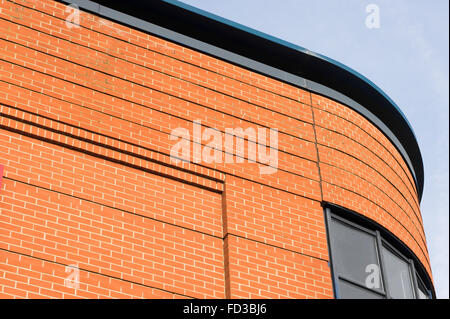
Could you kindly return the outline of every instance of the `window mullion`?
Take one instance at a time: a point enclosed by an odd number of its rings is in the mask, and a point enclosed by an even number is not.
[[[339,275],[338,278],[340,280],[346,281],[348,283],[365,290],[376,294],[382,296],[386,297],[386,292],[384,291],[378,291],[374,289],[370,288],[369,288],[358,282],[344,276]]]
[[[325,211],[326,233],[327,233],[329,258],[329,264],[331,271],[334,289],[335,297],[336,299],[340,299],[338,277],[337,271],[333,264],[333,253],[331,236],[330,232],[332,231],[330,227],[331,227],[331,210],[328,208],[326,208]]]
[[[414,263],[412,259],[409,259],[410,269],[410,273],[412,277],[414,287],[413,291],[414,293],[415,299],[418,299],[419,297],[418,289],[419,289],[417,280],[416,275],[416,273]]]
[[[385,270],[386,268],[384,262],[384,258],[382,252],[382,244],[380,232],[377,229],[376,233],[377,245],[377,251],[379,259],[380,267],[380,274],[382,279],[384,291],[385,291],[387,299],[391,299],[391,297],[388,285],[386,276],[385,275]]]

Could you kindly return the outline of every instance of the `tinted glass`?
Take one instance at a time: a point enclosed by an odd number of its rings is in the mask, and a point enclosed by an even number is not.
[[[427,294],[419,288],[418,293],[418,299],[429,299]]]
[[[378,290],[382,290],[382,283],[381,276],[377,254],[376,241],[376,237],[367,233],[356,229],[333,218],[331,221],[331,240],[333,255],[333,264],[339,275],[357,282],[366,287]]]
[[[422,283],[420,278],[417,275],[418,289],[418,299],[429,299],[429,296],[427,291]]]
[[[343,280],[339,280],[339,294],[341,299],[383,299],[384,297],[375,293],[371,291],[357,286],[347,282]]]
[[[385,263],[385,274],[387,281],[391,297],[397,299],[409,299],[414,298],[412,280],[410,273],[410,265],[404,260],[400,258],[389,250],[383,247],[383,255]]]

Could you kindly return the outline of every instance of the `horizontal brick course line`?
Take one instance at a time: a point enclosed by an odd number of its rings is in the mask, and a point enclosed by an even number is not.
[[[372,136],[372,135],[357,124],[337,114],[331,112],[324,109],[321,109],[314,106],[312,106],[313,108],[327,113],[340,118],[341,119],[357,127],[368,135],[382,147],[388,152],[401,168],[405,174],[406,177],[410,183],[414,190],[415,190],[415,182],[411,181],[407,173],[404,169],[400,162],[397,159],[384,144],[378,142],[375,137]],[[411,194],[411,190],[407,186],[406,188],[412,197],[416,205],[418,206],[418,203],[415,196],[418,196],[417,191],[416,194]],[[322,126],[315,124],[320,127],[322,128],[327,129],[329,128],[327,128]],[[399,175],[400,180],[402,180],[403,182],[403,180]],[[335,132],[339,134],[339,132],[333,131]]]
[[[427,270],[427,273],[431,275],[430,261],[420,248],[415,239],[408,234],[403,225],[399,223],[390,215],[384,213],[383,209],[382,209],[359,194],[345,189],[340,186],[336,186],[329,183],[324,183],[324,189],[326,192],[325,201],[343,207],[347,207],[356,212],[381,225],[402,242],[404,243],[411,253],[419,259],[421,265]]]
[[[236,97],[227,93],[196,83],[167,73],[138,63],[132,62],[120,57],[103,51],[97,50],[88,46],[65,39],[61,37],[44,32],[25,25],[8,20],[0,17],[0,20],[4,20],[9,22],[37,32],[42,33],[47,35],[85,48],[106,55],[115,59],[118,59],[126,62],[164,75],[202,88],[211,91],[240,101],[266,110],[306,123],[311,124],[313,123],[291,116],[293,115],[286,114],[279,111],[268,108],[253,102],[248,101],[241,98]],[[58,58],[58,56],[39,50],[36,51]],[[285,97],[294,102],[305,105],[303,103],[291,98]],[[11,40],[3,39],[3,40],[24,46],[20,44]],[[94,70],[103,73],[100,69],[91,68]],[[34,48],[28,47],[27,48],[35,50]],[[113,76],[115,76],[109,73],[104,73]],[[282,95],[278,94],[276,95],[283,97]],[[71,63],[79,64],[75,62]],[[272,92],[270,93],[276,94]]]
[[[187,227],[174,224],[169,222],[163,221],[158,219],[131,212],[126,210],[107,205],[83,198],[58,191],[57,191],[44,187],[18,180],[5,176],[5,180],[8,180],[47,191],[60,195],[69,197],[74,198],[78,200],[88,202],[96,205],[105,207],[114,210],[146,219],[155,221],[164,224],[194,232],[205,236],[212,237],[218,239],[225,240],[229,235],[240,238],[272,247],[304,256],[323,261],[327,261],[329,260],[307,254],[287,248],[282,247],[272,244],[238,235],[231,232],[228,232],[222,237],[210,234],[197,230],[192,229]]]
[[[404,196],[402,192],[400,192],[396,186],[390,182],[391,181],[387,178],[380,172],[369,164],[365,162],[359,158],[345,152],[334,147],[319,143],[317,144],[321,146],[325,147],[346,155],[358,161],[364,165],[368,167],[377,173],[385,180],[394,187],[396,191],[400,194],[411,209],[420,225],[422,226],[422,231],[424,232],[423,226],[421,221],[417,215],[414,209],[411,205],[409,201]],[[412,220],[405,210],[397,203],[383,190],[373,183],[361,175],[356,174],[344,168],[319,160],[319,163],[321,163],[340,169],[360,178],[364,180],[375,187],[383,193],[388,197],[403,210],[408,217]]]
[[[332,128],[320,125],[316,126],[323,131],[330,132],[345,140],[355,143],[358,147],[362,147],[367,152],[369,157],[372,158],[377,165],[380,166],[390,174],[397,180],[397,185],[403,189],[404,196],[409,196],[411,204],[415,207],[415,210],[419,212],[420,208],[417,201],[417,194],[414,193],[414,188],[412,188],[406,176],[402,174],[400,170],[396,166],[396,161],[391,159],[387,158],[389,156],[383,156],[372,147],[369,145],[365,145],[365,142],[360,140],[359,137],[354,137],[349,134],[340,132]],[[333,140],[333,136],[325,136],[325,140],[330,138]],[[345,145],[343,140],[341,145]],[[421,215],[419,218],[421,219]]]
[[[369,153],[369,159],[364,159],[356,158],[347,153],[355,152],[351,149],[338,149],[340,148],[328,145],[324,143],[319,144],[321,148],[325,148],[323,150],[325,157],[327,150],[336,153],[332,156],[338,156],[341,154],[344,156],[348,156],[350,157],[349,161],[355,160],[355,165],[360,165],[368,167],[374,172],[376,173],[375,177],[385,176],[387,172],[383,166],[376,168],[375,167],[379,166],[379,163],[372,163],[373,159]],[[394,197],[397,199],[392,201],[396,202],[397,200],[400,202],[406,201],[407,204],[403,203],[403,210],[409,214],[410,219],[420,224],[423,232],[423,227],[420,216],[416,215],[418,214],[412,207],[408,201],[404,199],[404,197],[398,195],[395,190],[395,187],[392,191],[392,196],[388,196],[391,198]],[[360,168],[351,167],[351,169],[356,170],[356,173],[352,174],[358,176]],[[346,163],[339,163],[339,165],[346,166]],[[377,183],[382,183],[379,185],[383,185],[383,179]],[[332,158],[327,159],[328,162],[332,161]],[[387,187],[386,191],[389,191],[389,187],[385,186]],[[344,167],[336,166],[341,169]],[[359,157],[358,153],[355,157]],[[373,185],[372,181],[370,184]],[[349,140],[353,142],[350,138]]]
[[[219,194],[222,192],[220,185],[223,187],[223,181],[206,175],[185,169],[178,169],[176,166],[172,167],[163,162],[128,151],[121,150],[112,146],[107,145],[84,138],[78,136],[74,138],[72,134],[58,131],[58,130],[42,125],[9,115],[1,113],[2,117],[14,121],[33,127],[35,127],[67,137],[75,139],[88,144],[93,145],[136,158],[168,168],[194,176],[216,183],[217,187],[211,187],[169,174],[157,171],[150,168],[146,168],[142,166],[130,163],[91,151],[49,138],[44,137],[5,125],[0,125],[3,129],[49,143],[60,146],[92,156],[120,164],[129,167],[150,173],[156,175],[204,189]]]
[[[79,107],[123,121],[139,126],[147,128],[151,130],[167,134],[170,134],[168,133],[140,123],[129,120],[104,112],[73,102],[69,102],[57,97],[25,87],[20,86],[17,84],[0,79],[0,81],[9,85],[21,88],[21,89],[33,92],[37,94],[43,95],[52,99],[58,100],[68,104],[75,105]],[[74,126],[74,127],[113,139],[116,139],[122,142],[138,146],[139,147],[150,150],[149,148],[135,144],[136,143],[126,142],[120,139],[114,138],[108,135],[101,133],[92,131],[78,126]],[[243,139],[244,141],[257,143],[255,142],[257,141],[249,140],[248,137],[243,138],[239,136],[232,135],[210,126],[206,125],[202,123],[202,127],[212,129],[219,132],[224,135],[230,135],[238,139]],[[284,150],[278,149],[278,152],[286,154],[292,156],[311,162],[317,162],[312,159],[289,152]],[[57,122],[60,121],[49,117],[28,111],[22,109],[14,106],[8,105],[10,107],[14,108],[19,109],[23,112],[25,112],[49,119]],[[181,117],[174,115],[169,115],[185,121],[190,121]],[[192,143],[199,144],[208,147],[205,143],[199,143],[193,140]],[[168,155],[158,150],[151,150],[155,152],[164,155]],[[274,147],[268,146],[263,143],[260,144],[268,148],[275,149]],[[236,154],[232,154],[239,158],[247,159],[245,156],[243,157]],[[197,165],[210,169],[209,167],[202,165],[199,162]],[[224,154],[231,154],[231,153],[223,151]],[[65,123],[65,125],[72,126],[71,124]],[[160,112],[168,115],[170,114],[164,112]],[[7,103],[1,103],[5,105]],[[297,138],[301,140],[301,138]],[[311,143],[313,142],[307,141]]]
[[[119,41],[139,48],[147,50],[154,53],[177,61],[184,64],[190,65],[192,66],[232,80],[258,89],[290,100],[298,103],[305,104],[297,100],[290,97],[250,83],[238,79],[207,68],[175,57],[140,45],[112,35],[86,27],[81,24],[76,26],[78,26],[85,29]],[[29,7],[25,5],[9,0],[6,1],[13,3],[18,6],[24,7],[29,9],[57,19],[64,20],[56,16],[35,8]],[[91,13],[85,12],[92,15],[97,16],[97,15]],[[302,90],[306,91],[308,89],[298,88]],[[287,85],[295,87],[293,86],[295,85],[289,84]],[[233,63],[227,62],[231,64]]]
[[[0,229],[4,229],[0,247],[63,263],[77,264],[82,268],[192,296],[201,297],[200,289],[208,290],[207,296],[219,296],[223,286],[222,239],[209,236],[183,228],[113,209],[20,183],[8,181],[3,197],[5,205],[0,204],[2,214]],[[203,219],[198,214],[196,218]]]
[[[44,129],[76,139],[110,149],[122,153],[139,158],[178,170],[188,173],[196,175],[200,177],[212,180],[216,182],[223,183],[223,180],[199,173],[170,164],[151,159],[141,155],[110,146],[102,143],[96,142],[91,139],[84,138],[80,136],[54,129],[49,126],[45,126],[34,122],[24,120],[4,113],[0,113],[2,116],[34,126]],[[81,131],[85,131],[127,144],[166,156],[171,158],[171,155],[163,152],[155,150],[130,142],[104,134],[87,129],[45,116],[32,112],[27,111],[20,108],[9,105],[5,103],[1,103],[0,105],[6,106],[19,111],[43,118],[71,127],[75,128]],[[318,182],[319,180],[284,169],[279,167],[275,167],[256,161],[256,163],[270,167],[276,168],[278,170],[297,176],[310,179]],[[223,151],[214,147],[210,147],[203,144],[200,144],[213,150],[219,150],[225,154],[230,154],[234,156],[248,160],[249,158],[240,156],[236,154]],[[197,165],[211,170],[212,168],[198,163]],[[311,160],[305,159],[311,162],[316,162]],[[192,143],[198,144],[196,141]],[[290,154],[291,155],[297,157],[296,155]]]
[[[42,31],[37,31],[40,32]]]
[[[326,127],[316,124],[316,126],[344,137],[347,138],[352,141],[366,149],[385,164],[399,179],[404,185],[409,192],[409,189],[406,184],[405,182],[391,166],[381,157],[368,147],[361,143],[346,135],[334,130],[332,130]],[[320,145],[332,148],[334,149],[334,148],[324,144],[318,143]],[[410,193],[410,194],[414,200],[414,195]],[[419,210],[420,212],[420,208],[418,208]],[[420,219],[421,221],[421,216]]]
[[[423,250],[419,243],[418,243],[416,239],[404,225],[393,216],[385,209],[378,204],[366,197],[362,195],[344,187],[329,182],[323,181],[323,183],[326,183],[335,187],[343,189],[360,197],[361,197],[370,202],[384,211],[396,221],[401,227],[407,231],[407,232],[416,243],[418,246],[428,264],[428,266],[430,266],[430,262],[429,261],[428,256]]]
[[[229,236],[230,248],[231,272],[232,278],[231,285],[233,297],[248,299],[255,298],[281,298],[327,298],[332,297],[332,285],[329,265],[327,261],[323,261],[304,256],[300,256],[294,253],[286,251],[282,251],[270,246],[264,244],[252,242],[241,238]]]
[[[6,232],[1,247],[23,253],[63,263],[77,264],[82,268],[144,284],[157,287],[191,296],[202,297],[198,289],[209,290],[208,296],[219,295],[223,286],[222,239],[150,219],[134,214],[128,214],[122,210],[110,209],[100,205],[20,183],[8,181],[3,198],[5,203],[5,214],[1,220]],[[139,214],[148,215],[147,211]]]
[[[0,39],[0,41],[8,42],[25,48],[66,62],[94,72],[100,73],[125,82],[156,92],[166,95],[178,100],[202,107],[211,111],[247,122],[269,129],[271,128],[266,125],[247,120],[241,117],[227,113],[191,100],[157,89],[129,80],[120,77],[115,75],[112,75],[106,72],[85,66],[85,65],[68,60],[40,51],[6,39]],[[48,73],[36,70],[30,67],[25,66],[12,61],[1,58],[0,61],[1,61],[15,65],[31,70],[34,72],[46,75],[84,88],[122,100],[146,107],[155,111],[159,111],[158,110],[127,99],[107,92],[98,90],[80,83],[69,80],[53,75],[48,74]],[[283,131],[279,130],[279,133],[299,139],[311,142],[311,141]],[[313,124],[293,118],[296,121],[310,125]],[[274,112],[276,111],[270,110],[268,111],[276,113]]]
[[[11,61],[5,60],[0,57],[0,60],[9,65],[9,64],[19,68],[21,68],[44,75],[44,77],[48,77],[57,79],[71,84],[77,86],[106,95],[118,100],[124,101],[128,103],[137,105],[150,110],[172,117],[180,119],[187,122],[192,122],[191,120],[165,112],[153,108],[140,103],[131,101],[124,98],[118,97],[108,93],[89,88],[81,84],[55,76],[49,75],[43,72],[35,70],[29,67],[24,66]],[[226,113],[223,113],[224,115],[232,117],[251,124],[269,129],[269,127],[259,124],[255,122],[249,121],[239,117],[230,115]],[[278,133],[299,140],[309,143],[313,143],[313,142],[301,137],[290,134],[284,132],[278,131]],[[286,154],[300,158],[310,161],[314,161],[313,160],[285,151],[279,151]],[[215,130],[220,131],[215,128],[207,126],[202,124],[203,127],[208,127]],[[45,95],[56,99],[58,98],[47,94]],[[2,81],[9,84],[11,82]],[[67,103],[75,103],[64,101]],[[106,114],[110,116],[108,113],[103,113]],[[28,88],[23,88],[28,90]]]
[[[15,133],[34,139],[36,139],[44,142],[62,147],[78,152],[94,157],[99,158],[125,166],[142,171],[162,177],[177,181],[209,191],[220,194],[223,191],[193,182],[167,174],[156,171],[133,164],[119,160],[103,155],[63,143],[46,138],[17,129],[12,128],[8,126],[0,124],[0,129],[1,129]],[[129,156],[138,157],[134,154],[130,153]],[[193,175],[197,175],[196,173],[188,172]],[[17,120],[23,123],[20,119],[12,119]],[[109,148],[113,151],[115,149]]]
[[[199,299],[194,297],[193,297],[175,292],[169,291],[164,289],[151,286],[132,281],[109,275],[107,275],[97,272],[80,268],[77,269],[90,273],[91,273],[121,281],[126,282],[144,287],[154,289],[181,296],[193,299]],[[1,251],[5,251],[11,253],[24,256],[38,260],[46,262],[63,266],[71,266],[65,264],[30,255],[17,252],[6,249],[0,248]]]
[[[335,168],[346,172],[363,180],[369,184],[373,186],[391,200],[391,202],[401,209],[401,210],[408,218],[414,226],[420,236],[420,238],[426,248],[426,244],[425,239],[421,230],[419,229],[418,228],[416,223],[414,223],[410,215],[405,211],[403,207],[402,207],[394,200],[384,191],[377,186],[376,184],[372,183],[365,178],[354,173],[348,170],[341,167],[324,162],[319,162],[321,163]],[[419,224],[421,225],[420,221]],[[360,196],[362,196],[361,193]]]
[[[61,195],[77,199],[78,200],[87,202],[121,212],[158,222],[197,233],[210,237],[218,239],[225,240],[229,235],[269,246],[294,253],[300,255],[323,261],[327,261],[329,260],[307,254],[297,251],[272,244],[235,234],[231,232],[227,232],[223,237],[218,236],[175,224],[165,221],[139,214],[129,211],[104,204],[65,193],[29,183],[11,178],[5,176],[4,179],[40,189]]]
[[[165,221],[139,214],[128,211],[104,204],[65,193],[29,183],[11,178],[5,176],[4,179],[41,189],[61,195],[66,196],[97,205],[112,209],[121,212],[129,214],[143,218],[155,221],[190,231],[218,239],[225,240],[229,234],[230,235],[251,241],[259,243],[301,255],[320,260],[324,261],[328,261],[328,260],[310,255],[286,248],[272,244],[245,237],[229,232],[228,232],[222,237],[196,230],[183,226],[182,226]]]
[[[229,232],[223,237],[224,241],[228,236],[232,236],[243,239],[253,242],[268,246],[289,252],[307,257],[318,260],[329,262],[327,261],[329,260],[318,257],[317,257],[303,253],[297,251],[282,247],[278,246],[268,243],[257,240],[250,238],[245,237]]]
[[[104,207],[121,212],[140,217],[146,219],[151,220],[169,225],[175,227],[183,229],[218,239],[225,239],[219,236],[207,233],[184,226],[179,225],[166,221],[161,220],[156,218],[143,215],[126,210],[115,207],[87,199],[59,191],[58,191],[41,186],[15,179],[5,176],[4,179],[40,189],[54,193],[64,196],[70,197],[78,200],[83,201]]]
[[[98,135],[114,140],[118,141],[124,144],[128,144],[154,152],[162,155],[169,156],[161,151],[154,150],[131,142],[124,141],[118,138],[112,137],[108,135],[100,133],[74,125],[42,115],[22,109],[5,103],[1,103],[0,106],[5,106],[18,111],[29,114],[46,119],[71,127],[94,134]],[[83,137],[66,132],[57,130],[49,126],[44,126],[37,123],[21,119],[14,116],[3,113],[0,113],[5,117],[6,117],[26,123],[33,126],[38,126],[42,128],[59,134],[66,135],[76,139],[80,139],[100,146],[108,147],[112,147],[105,144],[100,143],[90,139],[83,138]],[[156,160],[155,159],[147,158],[136,153],[129,153],[136,157],[140,157],[149,161],[165,166],[169,167],[176,170],[182,171],[186,173],[197,175],[200,177],[214,181],[220,183],[224,183],[223,179],[213,177],[209,175],[198,173],[194,171]],[[205,166],[198,165],[212,171],[214,170]]]
[[[334,130],[335,124],[337,130],[344,131],[340,134],[346,134],[358,136],[362,143],[369,145],[380,154],[385,154],[385,157],[391,159],[392,167],[395,167],[397,172],[403,181],[408,191],[415,199],[417,206],[419,206],[418,193],[413,175],[413,167],[408,166],[404,157],[386,134],[383,133],[379,128],[363,115],[345,105],[328,98],[322,95],[313,94],[313,109],[315,113],[319,113],[321,117],[321,121],[324,125],[328,126],[330,130]],[[362,134],[354,134],[359,132]]]
[[[2,104],[15,109],[44,118],[46,118],[56,122],[82,130],[97,134],[109,138],[141,148],[166,156],[168,156],[166,153],[143,146],[117,138],[112,137],[108,135],[96,132],[64,122],[40,114],[25,110],[19,107],[15,107],[6,103],[0,103]],[[9,81],[0,80],[0,82],[6,83],[6,84],[21,88],[25,90],[33,92],[37,94],[41,94],[50,98],[62,101],[69,104],[78,106],[92,111],[98,113],[107,115],[117,119],[153,130],[158,132],[167,133],[154,128],[131,121],[106,113],[101,112],[91,108],[83,106],[73,102],[67,102],[61,99],[27,88],[23,88],[16,84],[8,82]],[[315,162],[313,160],[284,151],[278,150],[280,152],[310,162]],[[239,158],[247,159],[244,155],[244,157],[221,150],[225,154],[231,154]],[[306,177],[297,173],[292,172],[281,168],[278,168],[282,171],[285,171],[299,176]],[[208,170],[211,170],[211,168],[200,163],[195,164]],[[244,142],[249,140],[244,138]],[[200,144],[194,141],[192,143]],[[314,177],[310,179],[315,180]],[[241,138],[242,137],[235,137],[241,139]],[[220,178],[218,181],[222,181]],[[213,147],[212,149],[217,149]],[[226,133],[222,133],[226,135]]]
[[[308,201],[298,197],[286,194],[249,182],[227,176],[226,190],[227,194],[227,213],[229,232],[296,251],[326,259],[328,258],[325,239],[325,228],[320,219],[323,210],[318,201]]]
[[[134,44],[129,41],[100,32],[80,25],[80,27],[84,28],[90,31],[102,34],[109,37],[113,38],[131,45],[140,47],[144,49],[148,50],[179,61],[185,63],[189,64],[193,66],[213,72],[225,77],[228,77],[219,73],[196,65],[176,58],[157,51],[152,50],[148,48]],[[53,17],[59,19],[61,18],[50,15],[43,11],[32,8],[19,4],[17,5],[21,6],[26,7],[32,10],[34,10]],[[283,95],[278,94],[269,90],[255,86],[262,90],[268,91],[272,93],[292,100],[297,102],[299,102],[295,100]],[[247,84],[253,87],[254,85],[230,77],[229,78],[233,79],[233,80]],[[379,144],[384,148],[392,155],[394,159],[398,162],[397,160],[383,144]],[[321,110],[334,115],[340,117],[339,115],[329,112],[325,110]],[[357,124],[350,122],[351,123],[359,127]],[[71,41],[63,39],[63,40],[71,42]],[[403,171],[404,169],[400,164],[400,168],[401,166]],[[406,173],[406,175],[409,180],[409,177]],[[341,117],[343,119],[347,121],[346,119]],[[80,46],[81,44],[76,43]],[[42,32],[41,30],[37,32]],[[360,129],[364,131],[361,127]],[[370,135],[367,131],[366,133]],[[315,108],[317,107],[312,106]]]
[[[0,125],[0,129],[1,129],[29,137],[35,139],[40,140],[52,144],[67,148],[78,152],[87,154],[87,155],[103,159],[109,161],[117,163],[121,165],[125,165],[123,162],[112,158],[87,151],[69,145],[54,141],[50,139],[45,138],[20,130],[11,128],[7,126]],[[261,185],[286,193],[294,195],[317,202],[321,202],[314,198],[308,196],[284,189],[276,187],[272,185],[265,184],[261,182],[255,181],[251,179],[227,172],[215,170],[220,173],[225,174]],[[223,192],[215,189],[206,188],[207,190],[217,193]],[[135,167],[130,164],[126,163],[126,167],[127,166],[140,170],[143,170],[137,166]],[[199,186],[195,183],[193,186],[204,188],[204,185]],[[152,170],[148,173],[155,174]],[[182,182],[187,183],[183,178]],[[170,177],[172,180],[173,178],[171,175]],[[307,178],[311,181],[313,180]]]
[[[282,170],[284,169],[279,169]],[[302,176],[304,175],[299,175]],[[403,196],[403,195],[402,194],[402,196]],[[408,203],[409,203],[409,202],[408,201]]]
[[[30,125],[38,127],[60,134],[65,135],[72,138],[77,139],[100,146],[107,148],[136,157],[164,166],[187,173],[199,176],[200,177],[211,180],[218,183],[223,183],[224,180],[200,173],[174,165],[166,163],[134,153],[116,148],[102,143],[97,142],[91,139],[84,138],[78,135],[75,135],[67,132],[54,129],[50,126],[46,126],[19,118],[5,113],[0,113],[4,117],[12,119]],[[0,106],[6,106],[12,109],[46,119],[71,127],[94,134],[98,135],[127,144],[154,152],[163,155],[170,156],[162,152],[155,150],[130,142],[124,141],[118,138],[112,137],[111,136],[66,123],[66,122],[58,120],[32,112],[27,111],[17,107],[3,103],[1,103]],[[205,166],[198,165],[210,170],[212,169]]]
[[[50,259],[61,265],[76,261],[92,271],[81,274],[87,278],[86,283],[108,283],[102,295],[116,297],[122,292],[133,296],[164,295],[177,291],[173,297],[199,298],[213,287],[212,295],[247,296],[332,296],[326,231],[323,227],[323,200],[346,206],[378,222],[404,241],[432,276],[413,167],[408,165],[398,147],[373,122],[347,105],[250,69],[128,25],[81,9],[79,29],[68,29],[65,24],[67,3],[49,0],[0,0],[0,30],[4,31],[0,40],[0,101],[0,149],[9,167],[4,199],[2,224],[7,235],[0,246],[9,259],[3,259],[5,294],[20,297],[24,291],[35,291],[36,283],[27,284],[19,275],[35,264],[43,281],[38,286],[51,297],[65,292],[63,267],[26,258]],[[223,139],[227,127],[279,127],[292,134],[280,132],[278,173],[265,175],[258,173],[258,164],[173,163],[169,157],[172,144],[167,138],[173,128],[182,127],[192,136],[192,122],[198,118]],[[198,290],[188,288],[178,277],[198,274]],[[185,254],[170,266],[164,247],[176,244],[171,255]],[[201,247],[189,256],[184,235],[193,238],[192,247]],[[209,151],[221,148],[195,141]],[[214,265],[214,273],[202,277],[206,269]],[[245,154],[235,155],[234,151],[224,152],[245,160]],[[238,141],[255,142],[241,134]],[[212,261],[204,262],[208,253],[213,253]],[[235,266],[227,270],[226,257]],[[203,285],[214,277],[214,286]],[[121,283],[106,277],[123,278]],[[56,292],[43,289],[50,284]],[[229,196],[227,213],[225,196]]]

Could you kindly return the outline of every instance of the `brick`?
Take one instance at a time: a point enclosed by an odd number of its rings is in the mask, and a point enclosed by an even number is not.
[[[380,130],[360,114],[335,101],[194,50],[86,12],[81,12],[79,28],[66,28],[65,5],[56,1],[15,0],[0,2],[0,189],[0,298],[333,298],[323,207],[323,202],[335,203],[369,218],[390,231],[411,249],[431,276],[431,272],[417,191],[410,171],[398,150]],[[169,155],[174,142],[168,138],[175,128],[187,129],[192,136],[194,120],[201,120],[202,128],[214,128],[224,139],[226,128],[276,128],[278,132],[278,161],[275,174],[261,174],[260,162],[249,163],[249,137],[239,136],[245,143],[244,163],[192,163],[174,163]],[[66,266],[75,264],[80,268],[80,285],[76,290],[66,285]],[[218,149],[222,160],[226,151]],[[205,148],[209,141],[199,142]],[[238,155],[234,147],[230,155]]]

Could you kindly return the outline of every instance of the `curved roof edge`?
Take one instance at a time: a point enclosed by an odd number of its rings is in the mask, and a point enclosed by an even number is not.
[[[362,75],[350,68],[334,60],[283,40],[223,18],[175,0],[135,0],[119,1],[97,0],[59,0],[66,3],[79,5],[80,8],[167,39],[220,58],[240,66],[329,97],[349,106],[366,117],[384,133],[397,148],[407,164],[414,178],[418,192],[419,200],[422,198],[424,179],[423,161],[417,140],[409,121],[400,109],[379,87]]]

